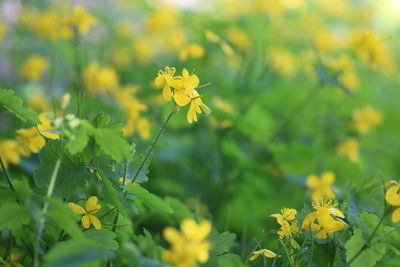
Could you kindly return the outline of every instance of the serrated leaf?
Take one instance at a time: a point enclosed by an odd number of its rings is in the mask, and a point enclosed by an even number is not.
[[[22,225],[27,223],[30,221],[30,217],[28,213],[25,208],[21,206],[16,203],[2,203],[1,207],[0,208],[0,230],[6,229],[7,228],[12,230],[13,229],[17,228]]]
[[[366,241],[364,237],[361,229],[356,229],[352,237],[347,241],[345,246],[346,250],[346,257],[347,261],[352,260],[355,255],[358,254],[361,249],[363,250],[353,261],[350,266],[353,267],[373,267],[383,256],[386,250],[386,244],[381,242],[373,243],[369,248],[364,248]]]
[[[227,253],[216,258],[210,260],[205,266],[210,267],[243,267],[247,265],[243,264],[239,256],[231,253]]]
[[[83,131],[76,134],[73,139],[68,140],[67,145],[66,143],[66,148],[71,155],[73,155],[80,152],[85,148],[87,144],[89,139],[88,135],[84,132]]]
[[[118,250],[119,246],[117,242],[115,241],[116,235],[115,233],[107,229],[100,229],[98,230],[93,228],[85,232],[85,237],[102,245],[102,248],[109,250]]]
[[[23,100],[17,96],[16,96],[14,91],[10,90],[0,89],[0,104],[13,113],[24,122],[28,121],[35,124],[40,122],[37,113],[31,109],[23,106]]]
[[[130,183],[125,186],[128,193],[136,197],[138,199],[135,201],[141,201],[143,205],[147,207],[151,210],[155,210],[162,211],[168,213],[172,213],[173,211],[162,199],[155,195],[151,193],[137,183]]]
[[[68,155],[64,154],[62,158],[62,162],[58,173],[54,191],[54,195],[65,197],[67,198],[71,196],[75,193],[77,188],[81,187],[85,182],[88,172],[85,165],[74,158],[69,157]],[[48,142],[46,146],[39,152],[39,157],[41,165],[34,171],[34,181],[38,187],[48,187],[50,180],[56,161],[60,156],[60,142],[56,140],[53,140]]]
[[[54,224],[58,226],[59,228],[64,230],[67,233],[73,238],[83,238],[83,233],[79,227],[76,221],[80,220],[80,216],[74,213],[67,205],[67,204],[58,199],[50,199],[50,208],[47,214],[48,219]]]
[[[212,247],[211,254],[215,256],[223,254],[229,252],[229,251],[233,245],[236,238],[236,234],[228,232],[223,232],[223,233],[211,236],[209,239],[212,244]]]

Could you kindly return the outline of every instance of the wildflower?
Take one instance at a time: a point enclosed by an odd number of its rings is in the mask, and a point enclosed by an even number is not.
[[[164,238],[172,245],[171,249],[164,252],[163,255],[163,260],[168,263],[180,267],[187,267],[194,266],[197,262],[204,263],[208,260],[210,247],[210,243],[204,240],[211,231],[211,226],[210,222],[205,220],[198,224],[192,219],[185,219],[180,224],[181,231],[171,227],[167,227],[163,232]]]
[[[295,59],[291,53],[283,48],[273,47],[274,48],[270,48],[266,56],[266,59],[267,63],[271,65],[273,69],[286,78],[292,78],[295,76],[297,71]]]
[[[18,142],[14,140],[8,139],[4,140],[0,140],[0,156],[6,168],[7,166],[8,168],[9,163],[14,164],[19,164],[20,160],[20,148]]]
[[[113,68],[101,66],[98,62],[91,62],[85,69],[83,72],[83,79],[87,90],[92,93],[96,91],[103,92],[114,92],[118,88],[119,84],[119,80],[118,76],[116,72]]]
[[[281,239],[289,237],[292,237],[294,233],[295,234],[299,232],[299,228],[298,227],[297,222],[295,219],[297,212],[295,209],[287,208],[283,208],[285,209],[281,209],[280,214],[279,213],[270,215],[270,217],[274,217],[281,226],[280,230],[277,233]]]
[[[392,222],[395,223],[400,221],[400,183],[399,183],[395,181],[390,182],[396,184],[392,186],[387,190],[387,191],[385,195],[385,199],[387,203],[393,206],[397,206],[397,207],[392,214]]]
[[[313,209],[317,210],[307,215],[304,219],[302,226],[303,229],[308,231],[317,232],[316,237],[321,239],[325,238],[330,234],[334,232],[342,230],[347,225],[341,220],[335,218],[345,218],[344,214],[339,210],[333,207],[333,201],[327,198],[325,198],[317,201],[313,201]]]
[[[75,6],[72,15],[67,18],[67,24],[76,27],[77,31],[82,34],[86,34],[89,31],[90,27],[96,25],[97,22],[95,18],[90,14],[84,8],[80,6]]]
[[[368,106],[362,109],[358,109],[353,111],[353,119],[352,124],[355,129],[361,134],[365,134],[369,133],[372,129],[374,127],[379,124],[382,120],[382,116],[380,112],[370,106]]]
[[[36,91],[27,101],[27,105],[36,111],[42,111],[46,112],[51,110],[51,106],[48,100],[45,96],[43,92],[44,91]]]
[[[91,196],[86,202],[86,209],[85,209],[78,205],[72,202],[68,203],[68,205],[73,211],[74,212],[78,214],[84,214],[81,219],[82,224],[84,228],[88,229],[92,225],[97,229],[101,229],[102,227],[101,222],[96,216],[92,215],[100,210],[101,206],[100,204],[97,204],[98,201],[96,196]]]
[[[279,257],[281,256],[277,254],[270,250],[266,249],[259,249],[261,250],[254,251],[252,256],[248,259],[251,261],[255,260],[256,259],[261,255],[262,255],[268,258],[274,258]]]
[[[237,27],[232,27],[227,30],[227,39],[237,47],[241,50],[246,51],[250,49],[252,45],[252,44],[249,37],[248,36],[243,30]]]
[[[157,77],[155,81],[156,86],[161,87],[163,87],[163,91],[162,93],[166,101],[171,101],[173,94],[171,87],[175,87],[176,85],[176,77],[174,77],[176,70],[174,67],[165,67],[165,70],[163,71],[160,70],[157,75]]]
[[[56,133],[54,131],[55,128],[53,126],[50,119],[48,117],[48,113],[42,113],[40,114],[39,115],[39,119],[41,123],[38,125],[37,126],[38,131],[39,129],[40,134],[47,138],[52,139],[58,139],[59,137],[60,136]]]
[[[16,139],[20,147],[20,153],[24,156],[28,156],[32,153],[38,153],[41,149],[41,148],[45,146],[46,142],[44,137],[40,135],[36,127],[30,127],[32,128],[25,129],[21,128],[16,131],[18,135]]]
[[[3,266],[4,267],[14,267],[12,266],[19,267],[23,267],[23,265],[17,261],[21,258],[21,254],[17,253],[11,253],[9,257],[9,261],[8,259]]]
[[[347,157],[351,162],[357,163],[359,160],[359,146],[358,141],[354,138],[349,138],[337,146],[336,151],[339,156]]]
[[[185,61],[189,58],[193,58],[196,59],[201,58],[204,56],[205,52],[204,47],[199,44],[190,44],[187,46],[180,52],[179,57],[181,61]]]
[[[319,177],[313,174],[309,175],[307,178],[306,183],[308,187],[308,188],[312,190],[312,200],[316,201],[322,198],[326,197],[332,199],[336,198],[335,194],[334,193],[331,188],[335,180],[335,177],[334,173],[330,172],[325,172]]]
[[[180,106],[184,106],[190,103],[190,106],[187,115],[187,119],[189,123],[192,123],[193,121],[197,121],[197,113],[202,114],[200,113],[204,113],[208,114],[211,112],[209,108],[203,103],[200,97],[200,96],[196,90],[193,90],[192,94],[190,95],[186,94],[184,90],[180,90],[175,93],[174,98],[176,103]]]
[[[280,214],[273,214],[269,216],[271,217],[275,217],[280,225],[283,225],[285,221],[290,221],[294,220],[297,213],[298,212],[294,209],[288,208],[283,208],[282,210],[281,208]]]
[[[49,61],[44,57],[39,55],[32,55],[25,61],[22,67],[21,71],[21,75],[25,78],[29,80],[29,81],[36,82],[40,80],[44,72],[48,69],[49,65]]]

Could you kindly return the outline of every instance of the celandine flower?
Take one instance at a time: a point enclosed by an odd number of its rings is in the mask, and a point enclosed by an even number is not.
[[[165,67],[165,71],[160,70],[157,75],[157,77],[155,81],[156,86],[164,88],[162,93],[166,101],[171,101],[173,94],[171,87],[174,87],[176,78],[174,75],[176,71],[177,70],[173,67]]]
[[[353,117],[352,125],[355,129],[355,130],[361,134],[366,134],[370,132],[376,126],[381,123],[382,119],[382,116],[380,112],[370,106],[367,106],[362,109],[358,109],[353,111],[352,117]]]
[[[336,151],[339,156],[347,157],[351,162],[355,163],[359,162],[359,145],[357,139],[353,138],[349,138],[343,142],[336,147]]]
[[[86,209],[85,209],[78,205],[72,202],[68,203],[68,205],[75,213],[79,214],[83,214],[81,221],[84,228],[88,229],[92,224],[96,229],[100,229],[102,228],[101,221],[95,216],[91,214],[93,214],[97,212],[101,209],[101,205],[96,203],[98,202],[97,197],[93,196],[86,201]]]
[[[394,184],[394,185],[390,187],[387,191],[385,195],[385,199],[387,203],[393,206],[397,206],[397,207],[392,214],[392,222],[395,223],[400,221],[400,183],[396,181],[389,181],[390,184]]]
[[[333,207],[333,201],[327,198],[317,201],[313,201],[313,209],[317,210],[307,215],[304,219],[302,226],[303,229],[308,231],[317,232],[316,237],[321,239],[326,238],[332,233],[344,229],[346,225],[343,221],[338,218],[345,218],[343,213],[339,210]]]
[[[19,164],[20,160],[20,151],[21,153],[20,147],[17,141],[9,139],[4,140],[0,141],[0,156],[3,161],[5,165],[5,167],[8,167],[9,163],[14,164]]]
[[[171,249],[164,252],[163,255],[163,260],[168,263],[180,267],[188,267],[195,266],[198,262],[203,263],[207,262],[209,256],[210,244],[209,242],[205,240],[211,230],[211,226],[210,222],[205,220],[198,224],[192,219],[185,219],[180,224],[181,231],[171,227],[165,228],[163,232],[164,237],[171,245]]]
[[[311,195],[312,200],[314,201],[318,201],[323,198],[326,197],[331,199],[335,199],[336,197],[333,191],[332,190],[332,186],[335,180],[335,176],[334,173],[330,172],[325,172],[320,176],[322,177],[319,177],[313,174],[309,175],[306,180],[306,185],[307,183],[308,188],[312,190]]]
[[[281,256],[277,254],[270,250],[266,249],[259,249],[261,250],[254,251],[252,256],[248,259],[251,261],[255,260],[256,259],[261,255],[266,256],[264,257],[271,258],[279,257]]]

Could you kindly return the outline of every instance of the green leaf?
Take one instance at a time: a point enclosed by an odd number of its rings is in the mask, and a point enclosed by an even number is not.
[[[66,148],[71,155],[73,155],[77,153],[82,152],[84,148],[85,148],[87,144],[89,139],[88,135],[84,132],[82,131],[73,136],[73,139],[68,140],[67,145],[66,143]]]
[[[85,232],[85,236],[89,239],[98,243],[99,244],[101,244],[102,248],[109,250],[118,250],[119,246],[117,242],[115,241],[116,235],[115,233],[107,229],[102,229],[96,230],[98,229],[91,228],[91,229]]]
[[[136,200],[142,202],[143,205],[147,207],[151,210],[156,210],[163,211],[167,213],[172,213],[173,211],[162,199],[155,195],[149,192],[138,184],[136,183],[131,183],[126,185],[126,189],[128,193],[133,195],[138,199]]]
[[[111,251],[104,249],[103,245],[91,240],[85,239],[72,239],[63,242],[57,243],[49,252],[45,254],[44,258],[45,262],[45,266],[74,267],[99,266],[99,261],[112,257],[114,255]]]
[[[30,221],[30,217],[28,213],[25,208],[21,206],[16,203],[2,203],[0,209],[0,230],[7,228],[12,230],[19,227],[20,226],[29,222]]]
[[[76,193],[76,189],[84,185],[88,172],[85,165],[79,157],[71,157],[65,154],[62,156],[62,162],[57,177],[54,194],[60,196],[68,198],[69,197]],[[47,187],[49,183],[56,161],[60,157],[61,146],[59,140],[53,140],[48,142],[46,146],[39,152],[39,157],[41,165],[34,171],[34,181],[38,187]]]
[[[204,266],[211,267],[243,267],[247,265],[243,264],[239,256],[234,254],[228,253],[229,254],[225,254],[213,259],[210,259],[208,263]]]
[[[36,124],[40,122],[37,113],[31,109],[23,106],[23,100],[17,96],[16,96],[14,91],[10,90],[0,89],[0,104],[13,113],[20,119],[25,122],[28,121],[32,123]]]
[[[50,209],[47,215],[48,219],[56,225],[67,233],[73,238],[83,238],[83,233],[77,223],[78,219],[79,221],[81,217],[74,213],[67,205],[67,204],[58,199],[52,199],[48,202],[50,202]]]
[[[167,205],[172,208],[173,212],[174,213],[170,215],[176,218],[175,222],[178,223],[187,218],[194,218],[194,216],[193,214],[187,205],[183,203],[179,200],[175,198],[171,197],[166,197],[164,200]]]
[[[16,192],[16,196],[22,203],[26,203],[26,202],[33,194],[33,190],[31,189],[29,184],[27,180],[25,179],[23,180],[14,180],[14,187]]]
[[[115,187],[113,185],[111,181],[107,178],[103,176],[102,177],[104,188],[103,194],[104,193],[106,199],[120,211],[120,212],[125,213],[125,209],[121,202],[119,192],[123,190],[121,190],[117,191]]]
[[[357,254],[360,253],[351,264],[350,267],[370,267],[375,266],[376,262],[378,262],[383,256],[386,250],[386,244],[381,242],[372,243],[369,247],[365,248],[366,241],[362,232],[361,229],[356,229],[352,237],[347,241],[345,246],[346,250],[346,258],[348,262]],[[361,253],[360,252],[363,249]]]
[[[213,235],[209,238],[211,243],[212,243],[212,247],[211,254],[215,256],[216,256],[229,252],[229,251],[233,245],[236,238],[236,234],[228,232],[223,232],[223,233],[215,235]]]

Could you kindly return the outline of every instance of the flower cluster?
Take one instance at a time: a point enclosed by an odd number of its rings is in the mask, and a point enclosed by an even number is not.
[[[302,228],[307,231],[317,232],[316,237],[321,239],[326,238],[332,233],[344,229],[346,225],[341,219],[345,217],[343,213],[338,209],[334,207],[332,200],[325,198],[318,201],[313,201],[313,207],[316,211],[309,214],[305,217],[302,224]]]
[[[296,217],[297,211],[294,209],[288,208],[284,208],[282,209],[281,209],[280,213],[270,215],[270,217],[274,217],[281,226],[280,230],[277,232],[280,238],[282,239],[286,238],[290,238],[295,234],[299,232],[299,228],[297,224]]]
[[[336,147],[336,151],[339,156],[346,157],[352,162],[355,163],[359,162],[359,144],[356,138],[351,138],[353,137],[346,139],[345,141],[341,143]]]
[[[180,226],[181,232],[174,228],[170,227],[165,228],[163,234],[165,239],[172,245],[171,249],[164,252],[163,257],[164,261],[179,267],[189,267],[194,266],[197,262],[204,263],[208,260],[210,247],[210,243],[205,239],[211,230],[211,225],[209,221],[203,221],[198,224],[192,219],[186,219],[182,221]]]
[[[203,102],[199,94],[196,89],[199,85],[199,79],[197,75],[188,73],[187,69],[183,69],[182,76],[175,76],[176,69],[172,67],[165,67],[165,71],[159,71],[158,75],[155,81],[156,86],[164,88],[162,93],[166,101],[171,101],[173,98],[177,105],[182,107],[190,104],[190,106],[187,115],[187,119],[190,124],[194,121],[197,121],[197,113],[201,114],[202,113],[209,114],[210,110]]]
[[[353,113],[353,119],[352,124],[356,131],[361,134],[366,134],[370,132],[373,128],[382,122],[382,116],[380,112],[370,106],[360,109],[354,110]]]

